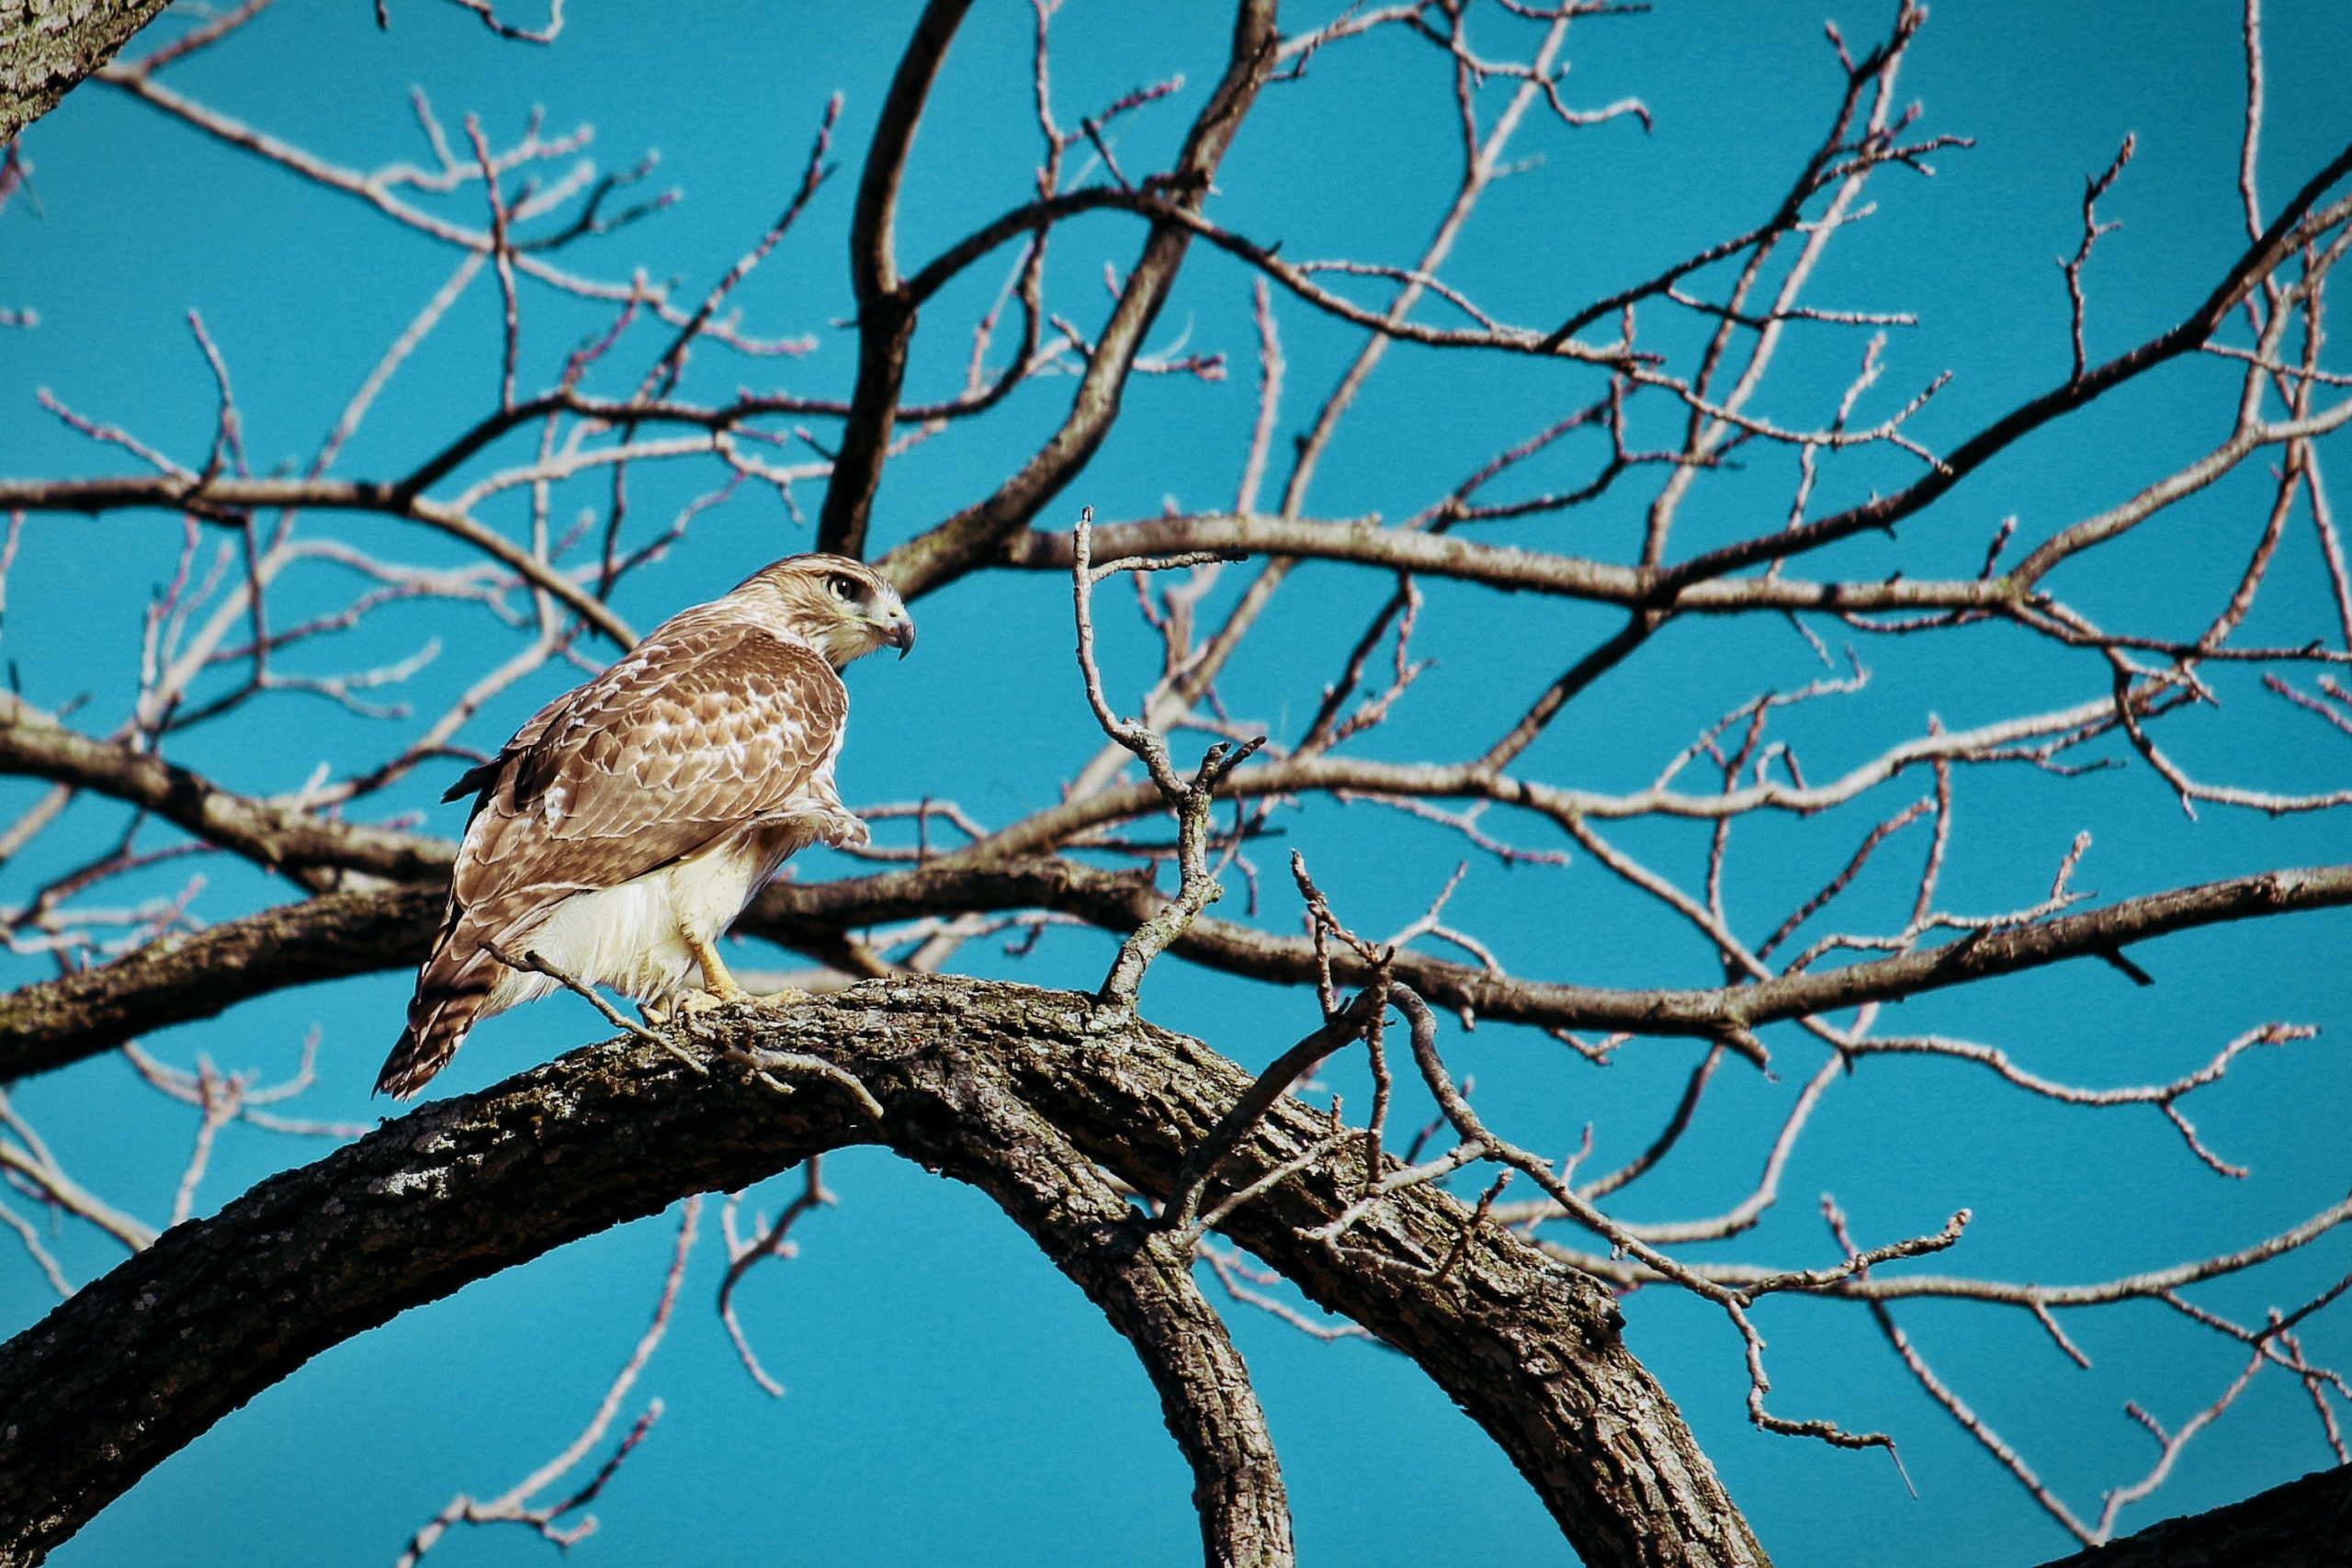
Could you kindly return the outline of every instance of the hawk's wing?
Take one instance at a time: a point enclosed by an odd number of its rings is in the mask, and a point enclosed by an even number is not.
[[[843,738],[847,694],[834,670],[815,651],[748,624],[721,624],[657,631],[605,674],[534,716],[495,761],[458,858],[453,892],[463,908],[530,887],[612,887],[692,853],[734,829],[781,812],[822,786]]]
[[[701,619],[664,625],[602,676],[541,709],[492,761],[470,771],[461,784],[481,790],[457,856],[451,902],[409,1009],[408,1026],[381,1069],[378,1090],[408,1097],[445,1066],[505,971],[491,948],[574,891],[617,886],[698,851],[744,826],[807,806],[833,806],[829,772],[842,740],[847,694],[835,671],[815,651],[744,623]]]

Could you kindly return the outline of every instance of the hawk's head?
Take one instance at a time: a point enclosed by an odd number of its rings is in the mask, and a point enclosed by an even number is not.
[[[811,553],[786,558],[761,570],[738,587],[733,596],[754,598],[783,630],[812,646],[837,669],[886,644],[898,648],[902,658],[914,646],[915,629],[896,589],[866,564],[842,556]]]

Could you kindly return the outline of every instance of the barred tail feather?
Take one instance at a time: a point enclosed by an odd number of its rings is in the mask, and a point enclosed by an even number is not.
[[[450,1061],[473,1024],[492,1007],[492,993],[510,972],[471,940],[461,941],[454,920],[445,928],[437,948],[420,970],[416,990],[408,1010],[407,1025],[379,1072],[375,1092],[401,1099],[412,1098]]]

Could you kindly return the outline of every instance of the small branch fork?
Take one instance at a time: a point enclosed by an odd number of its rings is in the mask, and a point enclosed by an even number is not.
[[[1209,823],[1216,789],[1229,773],[1264,744],[1265,737],[1211,745],[1189,782],[1174,770],[1164,738],[1144,722],[1118,718],[1109,705],[1097,662],[1091,598],[1094,585],[1115,570],[1144,572],[1193,566],[1222,558],[1213,553],[1121,560],[1114,566],[1095,569],[1091,557],[1091,506],[1083,508],[1072,534],[1072,581],[1077,656],[1089,705],[1104,733],[1144,762],[1152,782],[1177,819],[1180,887],[1176,897],[1128,935],[1097,993],[1102,1005],[1133,1013],[1144,972],[1158,955],[1184,934],[1203,909],[1224,896],[1206,860]]]
[[[1265,1185],[1295,1173],[1282,1168],[1254,1189],[1245,1188],[1203,1216],[1199,1206],[1204,1190],[1219,1165],[1255,1127],[1273,1103],[1319,1063],[1353,1040],[1364,1036],[1384,1009],[1384,990],[1368,987],[1343,1010],[1283,1053],[1253,1081],[1250,1089],[1196,1145],[1179,1168],[1163,1204],[1160,1223],[1188,1246],[1199,1242],[1203,1234]],[[1315,1159],[1329,1151],[1319,1144],[1310,1150]]]
[[[2331,1391],[2352,1400],[2352,1387],[2337,1375],[2305,1362],[2291,1326],[2352,1287],[2350,1276],[2291,1314],[2270,1313],[2267,1327],[2252,1332],[2215,1320],[2166,1291],[2169,1303],[2194,1319],[2212,1322],[2251,1347],[2253,1357],[2215,1399],[2174,1430],[2167,1430],[2135,1402],[2125,1404],[2125,1415],[2148,1430],[2158,1445],[2158,1456],[2140,1481],[2107,1490],[2096,1521],[2082,1518],[2039,1476],[2026,1460],[1937,1375],[1883,1300],[1868,1303],[1874,1322],[1922,1390],[1992,1457],[2048,1515],[2086,1546],[2098,1547],[2113,1540],[2121,1508],[2148,1497],[2162,1484],[2189,1441],[2228,1409],[2267,1363],[2282,1364],[2302,1382],[2319,1415],[2339,1465],[2349,1457],[2326,1401]],[[1854,1248],[1844,1213],[1826,1195],[1822,1201],[1823,1217],[1849,1260],[1844,1271],[1859,1281],[1880,1258]],[[2038,1303],[2032,1310],[2061,1350],[2081,1366],[2090,1363]]]
[[[2126,134],[2117,154],[2104,173],[2086,179],[2082,206],[2083,234],[2075,254],[2060,260],[2069,299],[2073,359],[2072,381],[2080,382],[2088,366],[2085,337],[2086,301],[2080,276],[2098,238],[2122,226],[2119,220],[2100,222],[2096,216],[2096,204],[2116,182],[2136,151],[2136,136]]]
[[[752,1237],[740,1237],[736,1227],[742,1192],[729,1193],[721,1213],[721,1225],[729,1261],[718,1293],[717,1307],[720,1321],[748,1376],[771,1397],[783,1398],[786,1388],[767,1372],[751,1345],[734,1309],[734,1293],[748,1273],[764,1260],[797,1257],[797,1246],[789,1234],[800,1220],[819,1208],[834,1206],[839,1200],[821,1181],[821,1156],[813,1156],[805,1162],[803,1190],[786,1204],[772,1224],[755,1218]]]
[[[1369,1041],[1376,1089],[1373,1124],[1363,1136],[1367,1158],[1360,1195],[1311,1236],[1335,1252],[1347,1252],[1345,1235],[1380,1201],[1399,1190],[1437,1181],[1475,1162],[1503,1167],[1465,1222],[1461,1243],[1433,1268],[1440,1276],[1452,1272],[1471,1232],[1488,1222],[1500,1193],[1513,1174],[1530,1177],[1569,1218],[1609,1242],[1612,1254],[1633,1257],[1657,1274],[1724,1309],[1743,1340],[1750,1384],[1749,1418],[1763,1430],[1817,1438],[1841,1448],[1879,1447],[1895,1458],[1894,1439],[1884,1433],[1849,1434],[1826,1419],[1794,1420],[1774,1415],[1764,1404],[1770,1384],[1761,1358],[1765,1346],[1747,1310],[1764,1294],[1824,1291],[1857,1270],[1857,1265],[1776,1273],[1732,1289],[1662,1254],[1631,1228],[1610,1219],[1568,1183],[1566,1171],[1497,1135],[1486,1125],[1443,1064],[1436,1043],[1436,1014],[1418,994],[1385,973],[1394,950],[1377,951],[1340,925],[1299,859],[1293,865],[1316,927],[1379,965],[1380,980],[1269,1068],[1185,1161],[1173,1184],[1165,1223],[1195,1240],[1202,1222],[1193,1217],[1204,1175],[1304,1069],[1311,1054],[1329,1055],[1327,1047],[1361,1035]],[[1383,1174],[1380,1145],[1391,1089],[1374,1017],[1393,1005],[1409,1024],[1412,1055],[1424,1084],[1460,1142],[1439,1157]],[[1962,1210],[1936,1235],[1898,1242],[1870,1254],[1871,1263],[1945,1250],[1959,1240],[1970,1216]],[[1244,1192],[1215,1213],[1214,1224],[1251,1193]]]
[[[677,1237],[650,1323],[612,1381],[589,1421],[565,1448],[503,1494],[484,1500],[461,1493],[416,1531],[396,1562],[396,1568],[413,1568],[457,1525],[514,1524],[525,1527],[559,1548],[569,1550],[597,1529],[595,1517],[582,1512],[595,1501],[663,1413],[662,1401],[652,1399],[599,1466],[571,1492],[558,1499],[536,1504],[532,1501],[576,1468],[604,1438],[633,1385],[666,1334],[695,1237],[702,1199],[695,1194],[683,1201]]]
[[[2292,1328],[2346,1292],[2350,1278],[2260,1329],[2241,1328],[2182,1299],[2178,1287],[2218,1271],[2243,1269],[2318,1238],[2352,1211],[2349,1203],[2246,1253],[2083,1292],[2031,1287],[2016,1295],[2071,1358],[2084,1359],[2050,1316],[2049,1305],[2083,1305],[2135,1295],[2153,1297],[2248,1346],[2255,1359],[2214,1403],[2175,1432],[2132,1409],[2159,1439],[2160,1458],[2142,1482],[2110,1490],[2096,1525],[2072,1514],[2005,1442],[1930,1371],[1888,1312],[1891,1295],[1954,1293],[1956,1283],[1912,1275],[1886,1292],[1871,1271],[1885,1263],[1939,1253],[1959,1242],[1970,1218],[1963,1209],[1937,1232],[1863,1250],[1851,1242],[1842,1213],[1823,1200],[1846,1259],[1830,1267],[1781,1270],[1682,1265],[1658,1251],[1645,1229],[1611,1221],[1588,1198],[1620,1185],[1617,1175],[1576,1189],[1569,1179],[1590,1145],[1558,1168],[1496,1136],[1453,1080],[1436,1052],[1436,1013],[1390,973],[1395,950],[1382,950],[1346,931],[1295,856],[1294,864],[1323,960],[1326,1024],[1277,1058],[1188,1153],[1170,1184],[1158,1224],[1200,1251],[1230,1286],[1232,1262],[1206,1250],[1203,1233],[1228,1222],[1238,1210],[1362,1135],[1370,1159],[1356,1198],[1303,1236],[1360,1263],[1370,1259],[1344,1239],[1391,1193],[1440,1181],[1474,1162],[1504,1167],[1470,1212],[1454,1246],[1434,1263],[1432,1278],[1447,1277],[1478,1228],[1500,1219],[1497,1200],[1513,1175],[1531,1176],[1548,1197],[1534,1219],[1565,1216],[1603,1238],[1626,1267],[1568,1254],[1595,1273],[1677,1285],[1719,1305],[1732,1320],[1746,1347],[1751,1420],[1765,1430],[1816,1438],[1838,1446],[1895,1448],[1887,1433],[1850,1434],[1824,1420],[1790,1420],[1768,1409],[1762,1339],[1748,1311],[1764,1295],[1789,1292],[1861,1297],[1921,1386],[2046,1509],[2087,1544],[2111,1538],[2120,1509],[2155,1489],[2190,1438],[2221,1416],[2267,1359],[2279,1364],[2304,1383],[2332,1445],[2342,1450],[2329,1395],[2352,1398],[2352,1384],[2304,1359]],[[1372,1125],[1363,1134],[1342,1129],[1335,1101],[1327,1134],[1296,1159],[1265,1171],[1204,1212],[1203,1195],[1216,1168],[1308,1069],[1356,1038],[1370,1040],[1376,1094]],[[1419,1160],[1420,1138],[1405,1165],[1381,1166],[1380,1139],[1392,1091],[1378,1040],[1377,1013],[1392,1004],[1408,1017],[1420,1076],[1461,1142],[1434,1158]],[[2271,1024],[2232,1041],[2208,1066],[2171,1083],[2120,1091],[2083,1091],[2041,1083],[2039,1089],[2073,1103],[2156,1104],[2179,1122],[2173,1100],[2215,1079],[2240,1051],[2301,1036],[2309,1032]],[[1344,1008],[1336,1007],[1326,942],[1349,947],[1378,977]],[[1313,1325],[1262,1292],[1274,1280],[1253,1276],[1236,1298]],[[1714,1059],[1712,1055],[1661,1143],[1668,1146],[1683,1126]],[[1969,1299],[2007,1300],[2000,1287],[1967,1287]],[[1774,1148],[1775,1166],[1803,1119],[1802,1109]],[[2184,1127],[2197,1155],[2226,1174],[2244,1174],[2215,1161]],[[1871,1042],[1871,1049],[1917,1049],[1917,1041]],[[2062,891],[2079,845],[2056,880]],[[1627,1168],[1637,1172],[1656,1158],[1654,1151]]]

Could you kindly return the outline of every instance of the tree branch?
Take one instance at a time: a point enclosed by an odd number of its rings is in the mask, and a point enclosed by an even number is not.
[[[1276,1454],[1240,1357],[1192,1278],[1192,1246],[1143,1225],[1133,1208],[1041,1113],[987,1075],[958,1075],[945,1080],[952,1120],[893,1140],[901,1152],[979,1188],[999,1203],[1102,1312],[1135,1349],[1161,1396],[1164,1419],[1195,1473],[1194,1496],[1207,1563],[1236,1568],[1284,1568],[1293,1562],[1290,1520]]]
[[[2302,239],[2301,222],[2330,187],[2352,173],[2352,145],[2347,145],[2301,187],[2266,231],[2235,262],[2198,309],[2167,331],[2009,411],[1952,450],[1935,468],[1912,484],[1836,513],[1703,553],[1673,569],[1668,575],[1676,587],[1721,576],[1769,559],[1783,559],[1870,530],[1886,530],[1925,508],[2003,450],[2035,430],[2156,367],[2199,348],[2247,293],[2290,256]]]
[[[169,0],[64,0],[61,5],[10,5],[0,16],[0,146],[9,143],[26,127],[52,109],[74,86],[114,58],[136,32],[163,12]]]
[[[456,538],[513,571],[531,587],[545,592],[619,649],[634,647],[636,634],[626,622],[568,575],[477,521],[460,508],[427,500],[401,485],[322,479],[239,479],[210,475],[156,474],[76,480],[0,479],[0,511],[89,513],[134,508],[183,511],[212,519],[262,510],[298,508],[376,512],[419,523]]]
[[[352,976],[409,967],[423,960],[447,895],[443,886],[414,885],[385,890],[334,893],[215,925],[191,935],[171,935],[107,964],[22,987],[0,998],[0,1083],[62,1067],[153,1031],[216,1015],[241,1001],[277,990]]]
[[[699,1079],[656,1048],[622,1041],[576,1052],[483,1093],[433,1104],[312,1165],[269,1179],[210,1220],[179,1226],[0,1350],[0,1563],[33,1563],[163,1459],[318,1352],[414,1305],[695,1191],[736,1190],[827,1149],[876,1135],[848,1097],[814,1077],[786,1098],[736,1073]],[[1509,1451],[1589,1564],[1747,1564],[1765,1560],[1672,1404],[1620,1341],[1613,1302],[1588,1279],[1557,1270],[1518,1235],[1481,1226],[1442,1279],[1433,1268],[1464,1235],[1463,1206],[1426,1186],[1403,1190],[1351,1230],[1347,1262],[1299,1234],[1336,1214],[1361,1185],[1359,1149],[1305,1164],[1227,1218],[1229,1235],[1283,1270],[1325,1308],[1348,1314],[1418,1362]],[[1164,1192],[1183,1155],[1248,1089],[1247,1074],[1204,1047],[1132,1019],[1106,1020],[1083,995],[932,977],[873,983],[783,1012],[719,1016],[729,1043],[818,1055],[865,1085],[885,1107],[891,1146],[960,1179],[990,1184],[1004,1146],[975,1133],[975,1108],[989,1105],[1012,1126],[1049,1122],[1077,1153],[1145,1192]],[[1321,1116],[1283,1100],[1226,1158],[1227,1178],[1245,1183],[1296,1158],[1327,1132]],[[1266,1520],[1265,1479],[1231,1495],[1237,1513]],[[1216,1416],[1228,1455],[1247,1413],[1231,1408]],[[1204,1369],[1220,1362],[1188,1328],[1177,1335]]]
[[[888,451],[916,317],[915,301],[902,287],[896,261],[895,225],[898,195],[927,96],[971,0],[930,0],[900,59],[867,152],[849,234],[850,276],[858,308],[858,374],[819,522],[817,549],[863,558],[873,501]]]
[[[2042,1568],[2197,1568],[2223,1562],[2261,1563],[2267,1568],[2333,1568],[2343,1561],[2344,1541],[2352,1534],[2352,1466],[2306,1475],[2250,1498],[2199,1515],[2164,1521],[2131,1536],[2044,1564]]]
[[[171,821],[195,837],[292,875],[313,888],[334,885],[345,872],[403,881],[445,874],[454,849],[445,840],[322,818],[303,811],[222,790],[202,776],[147,752],[84,736],[14,696],[0,693],[0,773],[26,774],[88,789],[133,805]]]
[[[1204,550],[1233,550],[1275,558],[1329,559],[1636,608],[1718,614],[1761,610],[1853,613],[1903,609],[2001,609],[2013,595],[2000,580],[1836,581],[1819,582],[1782,578],[1710,580],[1670,588],[1665,569],[1632,566],[1510,546],[1485,546],[1453,536],[1381,525],[1377,517],[1330,521],[1253,513],[1171,516],[1096,527],[1093,550],[1101,566],[1114,566],[1132,558]],[[1069,532],[1039,529],[1016,532],[999,547],[1002,563],[1025,570],[1067,572],[1072,557]]]
[[[2127,945],[2197,927],[2352,904],[2352,863],[2263,874],[2160,892],[2033,924],[1971,931],[1947,944],[1845,966],[1711,989],[1616,989],[1522,979],[1408,951],[1396,954],[1393,975],[1437,1005],[1503,1022],[1702,1038],[2084,958],[2106,958]],[[0,1081],[67,1065],[120,1043],[126,1032],[216,1013],[237,1001],[312,979],[403,966],[421,958],[439,888],[343,895],[226,922],[182,943],[216,943],[222,953],[267,953],[266,961],[209,972],[170,953],[138,953],[69,978],[28,987],[0,1001]],[[844,932],[874,923],[940,913],[1041,908],[1073,915],[1110,931],[1129,931],[1166,902],[1140,877],[1046,856],[978,865],[945,864],[830,883],[771,885],[736,928],[802,953],[836,951]],[[1201,916],[1171,949],[1194,963],[1258,978],[1312,985],[1320,974],[1312,943]],[[1370,967],[1342,953],[1331,964],[1335,978],[1352,986],[1371,983]]]
[[[888,554],[881,564],[886,574],[910,597],[931,590],[980,564],[1001,539],[1031,520],[1089,461],[1115,423],[1125,384],[1143,341],[1170,293],[1193,238],[1190,226],[1171,216],[1154,219],[1142,250],[1099,337],[1064,423],[1018,471],[991,494]],[[1279,39],[1275,0],[1240,0],[1227,67],[1195,121],[1165,186],[1180,212],[1193,212],[1205,198],[1211,179],[1274,63]]]

